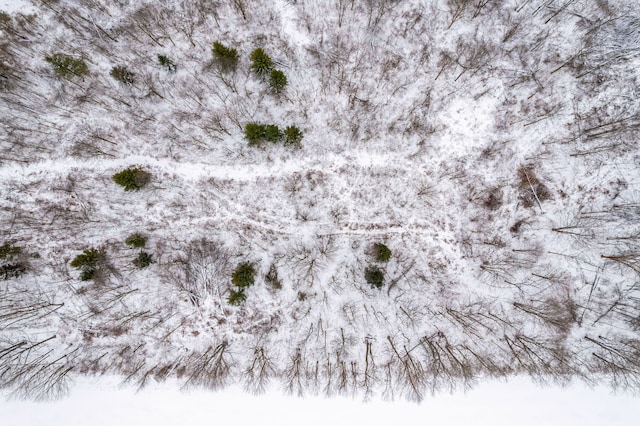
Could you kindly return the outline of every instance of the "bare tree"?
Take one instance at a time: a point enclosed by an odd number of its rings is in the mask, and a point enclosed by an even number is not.
[[[550,378],[565,383],[578,373],[571,364],[571,354],[564,345],[564,341],[562,336],[543,336],[527,335],[518,333],[512,336],[505,335],[504,340],[515,361],[516,369],[527,373],[539,380],[544,380]]]
[[[295,394],[303,397],[306,386],[306,361],[303,357],[302,352],[300,348],[296,348],[295,352],[290,357],[287,365],[283,372],[283,379],[286,392],[290,394]]]
[[[229,281],[230,273],[229,264],[230,256],[221,244],[203,239],[191,243],[184,249],[184,254],[177,258],[174,264],[177,270],[169,272],[169,278],[180,290],[186,294],[194,305],[199,306],[205,298],[211,296],[216,297],[220,305],[224,305],[222,301],[222,294],[225,289],[224,284]]]
[[[228,351],[229,345],[226,340],[215,346],[210,346],[204,353],[193,352],[186,361],[186,379],[183,386],[187,388],[196,386],[211,389],[218,389],[224,387],[229,382],[232,369],[232,365]]]
[[[368,400],[373,394],[378,381],[378,368],[376,364],[373,352],[373,339],[368,335],[365,339],[365,357],[362,375],[362,385],[365,400]]]
[[[630,268],[635,272],[640,273],[640,253],[633,251],[635,252],[631,252],[617,255],[601,255],[602,258],[612,261]]]
[[[544,300],[533,300],[528,303],[513,302],[513,306],[518,309],[540,319],[556,328],[560,333],[567,333],[575,323],[577,319],[575,303],[572,299],[568,298],[564,299],[548,298]]]
[[[270,383],[271,378],[275,376],[277,372],[275,364],[263,346],[258,346],[253,348],[253,357],[250,364],[244,371],[245,378],[245,388],[252,393],[257,394],[264,393],[266,386]]]
[[[640,383],[640,341],[636,339],[632,339],[615,336],[613,339],[602,336],[593,337],[585,336],[585,340],[592,344],[594,350],[592,354],[597,363],[596,373],[605,373],[615,388],[626,390],[637,390]]]
[[[11,389],[11,395],[18,398],[26,398],[40,400],[47,400],[59,398],[66,393],[68,385],[68,373],[74,369],[74,361],[77,349],[71,352],[63,354],[56,354],[53,348],[46,345],[57,337],[52,336],[46,339],[35,342],[26,341],[12,342],[5,341],[0,347],[0,388]]]
[[[471,4],[473,0],[448,0],[448,5],[450,10],[451,16],[451,20],[447,28],[448,30],[452,27],[454,23],[461,19],[467,9]]]
[[[405,345],[402,349],[397,348],[392,338],[388,335],[387,337],[392,353],[392,355],[388,362],[387,367],[392,375],[392,380],[395,380],[401,391],[408,399],[419,402],[424,398],[424,394],[427,378],[423,364],[412,352],[414,348],[408,349]]]

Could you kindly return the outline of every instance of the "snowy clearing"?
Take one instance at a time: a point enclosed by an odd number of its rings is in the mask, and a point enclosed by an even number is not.
[[[611,395],[605,387],[587,388],[580,385],[573,385],[566,388],[541,387],[524,378],[513,378],[507,382],[488,381],[467,392],[458,392],[430,397],[421,405],[400,401],[393,403],[376,400],[366,403],[344,398],[307,397],[303,399],[286,397],[273,390],[261,396],[249,396],[238,386],[231,386],[223,392],[215,393],[204,391],[178,392],[174,383],[153,386],[143,392],[135,392],[134,388],[118,386],[119,378],[108,377],[97,380],[84,379],[72,389],[68,398],[50,403],[37,403],[12,400],[0,403],[0,416],[6,424],[25,426],[82,426],[88,423],[97,426],[140,424],[162,426],[172,426],[176,424],[211,425],[212,415],[219,422],[229,425],[261,424],[267,426],[298,426],[302,417],[308,426],[367,424],[371,425],[408,424],[418,421],[427,424],[435,423],[448,425],[509,426],[516,424],[524,426],[554,425],[571,426],[630,426],[636,424],[640,409],[635,398],[625,395]]]

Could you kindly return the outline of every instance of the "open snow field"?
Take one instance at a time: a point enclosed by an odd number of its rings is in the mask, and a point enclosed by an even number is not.
[[[304,424],[310,426],[367,424],[371,425],[408,424],[418,423],[422,424],[496,426],[542,426],[631,426],[636,424],[640,410],[636,398],[626,395],[611,395],[604,385],[592,389],[579,385],[573,385],[567,388],[541,387],[524,378],[512,378],[508,382],[488,381],[465,393],[443,394],[428,398],[420,405],[404,401],[391,402],[375,400],[365,404],[348,398],[307,397],[303,399],[283,396],[278,391],[259,396],[247,395],[240,387],[232,386],[222,392],[213,393],[205,390],[178,392],[173,382],[153,386],[140,393],[130,387],[118,388],[119,378],[108,377],[97,380],[82,379],[71,391],[69,397],[59,401],[43,403],[9,401],[0,403],[0,417],[4,424],[24,426],[83,426],[89,423],[96,426],[129,425],[173,426],[177,424],[210,425],[212,420],[229,426],[257,424],[268,426],[298,426],[303,418]]]
[[[423,400],[432,394],[469,388],[490,379],[526,375],[550,384],[578,381],[629,391],[640,390],[640,263],[639,134],[640,6],[624,0],[230,1],[21,0],[0,5],[0,111],[0,388],[17,397],[47,399],[65,394],[68,384],[86,377],[109,375],[139,389],[169,380],[186,389],[240,387],[256,395],[271,387],[292,395]],[[259,74],[257,48],[268,54],[266,74]],[[287,76],[283,88],[274,86],[274,70]],[[294,141],[287,132],[295,127],[303,136]],[[118,175],[134,186],[124,191]],[[251,127],[263,133],[253,141]]]

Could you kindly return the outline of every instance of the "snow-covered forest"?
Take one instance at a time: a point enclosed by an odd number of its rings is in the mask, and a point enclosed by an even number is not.
[[[637,143],[640,132],[640,6],[632,0],[279,0],[30,0],[32,7],[0,13],[0,386],[15,396],[44,399],[62,395],[76,376],[114,374],[141,388],[154,381],[177,377],[185,387],[221,388],[236,382],[257,393],[272,385],[294,395],[319,394],[420,400],[430,393],[471,386],[482,378],[527,374],[546,382],[608,382],[614,389],[640,390],[640,158]]]

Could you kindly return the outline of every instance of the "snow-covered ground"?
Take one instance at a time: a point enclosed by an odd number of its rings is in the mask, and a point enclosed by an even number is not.
[[[0,24],[0,387],[22,396],[44,399],[62,394],[67,380],[88,375],[116,375],[140,389],[165,379],[195,389],[241,385],[256,393],[270,383],[290,394],[421,399],[495,378],[526,374],[557,384],[574,380],[636,390],[640,388],[640,158],[637,147],[640,136],[640,7],[636,1],[608,0],[257,1],[162,0],[158,1],[59,0],[39,3],[25,15],[25,2],[5,2]],[[255,123],[297,127],[305,134],[299,146],[276,143],[249,144],[245,126]],[[252,51],[262,47],[289,82],[280,94],[251,69]],[[130,166],[145,171],[150,181],[140,191],[125,192],[112,177]],[[230,303],[239,290],[232,278],[246,263],[256,272],[241,304]],[[215,41],[237,50],[237,69],[225,68],[211,50]],[[94,252],[94,275],[85,276],[73,259]],[[145,248],[132,248],[125,242],[136,232],[147,237]],[[176,69],[162,67],[158,54],[174,61]],[[375,255],[381,243],[391,251],[388,259]]]
[[[104,378],[98,381],[83,379],[72,390],[70,396],[59,401],[43,403],[16,401],[0,402],[0,417],[2,424],[14,426],[91,426],[136,425],[173,426],[180,424],[194,426],[217,424],[232,426],[258,425],[269,426],[292,426],[361,425],[380,426],[387,425],[434,424],[452,426],[557,426],[635,426],[640,413],[638,399],[627,395],[611,395],[606,387],[588,388],[578,385],[561,388],[553,386],[543,388],[524,378],[512,378],[508,382],[488,381],[465,393],[441,394],[428,398],[420,405],[403,401],[392,402],[375,400],[365,404],[345,397],[329,399],[321,397],[291,398],[274,391],[262,396],[252,396],[233,386],[222,392],[195,391],[180,392],[172,385],[153,386],[142,392],[135,392],[132,388],[115,386],[118,380]]]
[[[0,0],[0,11],[3,11],[7,13],[18,13],[16,12],[24,13],[28,13],[36,11],[36,7],[28,0]]]

